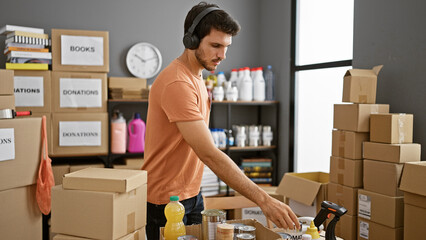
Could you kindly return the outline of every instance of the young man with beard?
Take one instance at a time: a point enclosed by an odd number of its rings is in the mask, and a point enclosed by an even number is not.
[[[169,196],[178,196],[185,208],[184,225],[199,224],[202,220],[203,201],[200,191],[201,180],[205,164],[221,179],[232,188],[260,206],[266,217],[271,220],[279,227],[287,228],[300,227],[296,217],[287,205],[271,197],[264,191],[245,176],[235,163],[224,153],[215,147],[208,127],[211,101],[202,77],[202,70],[214,71],[226,56],[226,52],[232,41],[232,37],[236,35],[240,29],[238,23],[216,5],[202,2],[191,9],[187,14],[184,25],[185,32],[184,41],[185,48],[184,52],[160,73],[152,86],[150,93],[147,120],[145,150],[145,161],[142,169],[148,171],[147,221],[146,232],[149,240],[159,240],[159,227],[165,226],[166,220],[164,213],[165,206],[169,201]]]

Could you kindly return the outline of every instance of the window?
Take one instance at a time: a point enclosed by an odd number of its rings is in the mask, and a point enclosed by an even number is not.
[[[292,56],[295,60],[292,64],[292,85],[294,89],[292,96],[294,103],[294,172],[305,172],[318,171],[329,172],[329,165],[331,153],[331,140],[333,120],[333,104],[341,102],[343,87],[343,77],[346,70],[352,68],[353,28],[354,4],[353,0],[294,0],[293,15],[293,51]]]

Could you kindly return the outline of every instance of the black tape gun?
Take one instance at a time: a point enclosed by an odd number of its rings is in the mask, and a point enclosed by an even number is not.
[[[323,201],[321,204],[321,209],[320,211],[315,218],[314,221],[315,226],[319,229],[319,227],[326,219],[330,218],[332,214],[335,215],[333,219],[327,227],[326,232],[326,240],[336,240],[335,233],[335,227],[341,216],[342,216],[347,213],[347,209],[336,204],[328,201]]]

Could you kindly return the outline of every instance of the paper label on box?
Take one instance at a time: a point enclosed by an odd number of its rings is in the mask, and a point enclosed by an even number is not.
[[[369,223],[361,221],[360,222],[359,229],[359,233],[360,237],[367,239],[369,239]]]
[[[104,46],[103,48],[104,41],[103,37],[77,36],[61,35],[61,65],[79,65],[100,66],[104,66]]]
[[[60,78],[60,108],[75,108],[84,107],[91,108],[102,107],[102,80],[100,79],[69,78]]]
[[[59,121],[59,146],[101,146],[101,121]]]
[[[18,107],[44,107],[44,95],[43,76],[14,76],[14,84],[15,106]]]
[[[371,197],[366,195],[360,194],[358,196],[358,207],[359,211],[358,212],[358,216],[362,217],[366,219],[370,219],[371,217]]]
[[[14,132],[14,128],[6,128],[4,129],[0,129],[0,161],[11,160],[15,159],[15,143]]]
[[[263,224],[265,227],[267,224],[266,218],[263,213],[263,211],[259,208],[261,207],[253,207],[249,208],[243,208],[242,211],[242,219],[255,219],[259,222]]]

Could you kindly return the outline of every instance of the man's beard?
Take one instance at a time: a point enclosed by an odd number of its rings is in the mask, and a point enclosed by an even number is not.
[[[210,71],[214,71],[216,69],[216,65],[212,66],[214,67],[209,67],[207,61],[203,60],[203,56],[202,51],[198,49],[196,49],[195,54],[196,58],[198,61],[206,70]],[[220,59],[217,60],[220,61]]]

